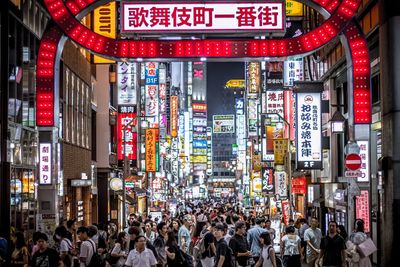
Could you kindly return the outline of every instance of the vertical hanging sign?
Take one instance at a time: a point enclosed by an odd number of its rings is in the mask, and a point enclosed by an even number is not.
[[[145,112],[146,116],[151,117],[157,117],[159,113],[159,101],[158,103],[159,93],[158,91],[159,87],[159,79],[158,75],[159,69],[159,64],[154,62],[150,62],[145,64],[145,90],[146,94],[145,101]]]
[[[39,148],[40,149],[39,154],[40,158],[39,163],[39,169],[40,167],[39,174],[39,184],[42,185],[48,185],[52,184],[51,177],[52,179],[51,173],[52,169],[51,156],[51,144],[49,143],[40,143]]]
[[[171,96],[170,99],[170,120],[171,132],[170,132],[172,137],[177,137],[178,131],[178,96]]]
[[[281,197],[279,198],[286,198],[287,196],[287,176],[286,172],[280,171],[276,171],[274,175],[275,177],[275,194],[277,194]]]
[[[302,81],[303,79],[303,60],[301,57],[300,59],[287,61],[284,62],[284,69],[283,82],[285,87],[291,87],[294,85],[294,81]]]
[[[111,2],[100,7],[95,9],[93,13],[93,23],[94,29],[93,27],[94,32],[112,39],[116,39],[116,2]],[[114,63],[114,61],[98,56],[94,55],[93,61],[95,64],[102,63]]]
[[[136,105],[136,83],[137,67],[136,63],[118,62],[118,67],[117,71],[118,79],[118,105]]]
[[[249,97],[253,97],[257,98],[260,89],[260,85],[261,73],[260,63],[256,62],[250,62],[252,63],[248,63],[248,72],[247,70],[248,76],[248,80],[247,88],[249,95]]]
[[[273,168],[267,168],[263,167],[262,170],[262,192],[265,193],[270,194],[274,194],[275,192],[274,170]]]
[[[297,166],[297,169],[322,169],[322,150],[321,117],[321,92],[298,92],[296,99],[296,114],[297,118],[296,123],[297,128],[296,135]]]
[[[146,129],[145,136],[145,147],[146,151],[145,158],[145,162],[146,172],[154,172],[158,171],[157,160],[158,155],[157,154],[158,131],[158,129],[152,128],[151,128],[150,129]]]
[[[370,171],[369,166],[370,162],[369,161],[369,142],[367,141],[357,141],[357,143],[360,149],[360,153],[359,154],[361,158],[361,168],[358,170],[361,172],[361,176],[359,177],[357,177],[357,182],[369,182]]]

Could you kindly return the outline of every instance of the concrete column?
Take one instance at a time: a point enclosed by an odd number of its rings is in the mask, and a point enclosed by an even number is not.
[[[384,163],[382,167],[384,175],[383,181],[384,199],[384,210],[382,215],[380,237],[381,238],[382,250],[381,266],[398,266],[398,259],[397,254],[400,249],[400,228],[397,226],[400,225],[400,129],[400,30],[400,9],[394,7],[399,2],[392,0],[380,0],[381,16],[379,35],[380,45],[380,59],[381,65],[380,69],[381,79],[382,140]]]

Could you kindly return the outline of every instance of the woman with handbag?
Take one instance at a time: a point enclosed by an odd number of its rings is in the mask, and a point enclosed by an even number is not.
[[[185,252],[180,249],[174,237],[174,231],[173,233],[172,231],[168,233],[168,238],[165,246],[165,250],[167,255],[167,266],[170,267],[189,267],[189,263],[186,258]]]
[[[349,240],[354,246],[352,251],[351,252],[350,267],[372,267],[371,262],[369,258],[369,255],[364,255],[369,253],[362,249],[364,241],[365,242],[369,242],[370,240],[368,236],[364,233],[364,221],[360,219],[358,219],[355,223],[355,230],[350,236]]]
[[[126,233],[123,231],[118,234],[117,239],[111,251],[111,252],[106,255],[106,261],[113,267],[123,267],[125,263],[127,255],[125,250],[127,243],[126,237]]]

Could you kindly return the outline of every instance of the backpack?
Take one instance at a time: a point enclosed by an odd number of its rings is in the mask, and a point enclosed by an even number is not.
[[[96,267],[103,266],[103,264],[102,260],[100,256],[97,252],[96,247],[91,241],[86,241],[90,243],[93,249],[93,254],[87,267]]]
[[[195,261],[200,261],[198,260],[202,259],[202,255],[205,251],[206,250],[205,246],[204,237],[200,239],[196,242],[196,243],[193,248],[193,257]]]

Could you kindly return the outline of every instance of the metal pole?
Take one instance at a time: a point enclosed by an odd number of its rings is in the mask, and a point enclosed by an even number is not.
[[[122,181],[123,199],[123,204],[122,219],[123,221],[122,223],[124,230],[126,226],[126,183],[125,181],[128,175],[128,162],[126,154],[126,127],[125,125],[123,129],[124,133],[124,142],[123,146],[124,156],[124,162],[123,177]]]

